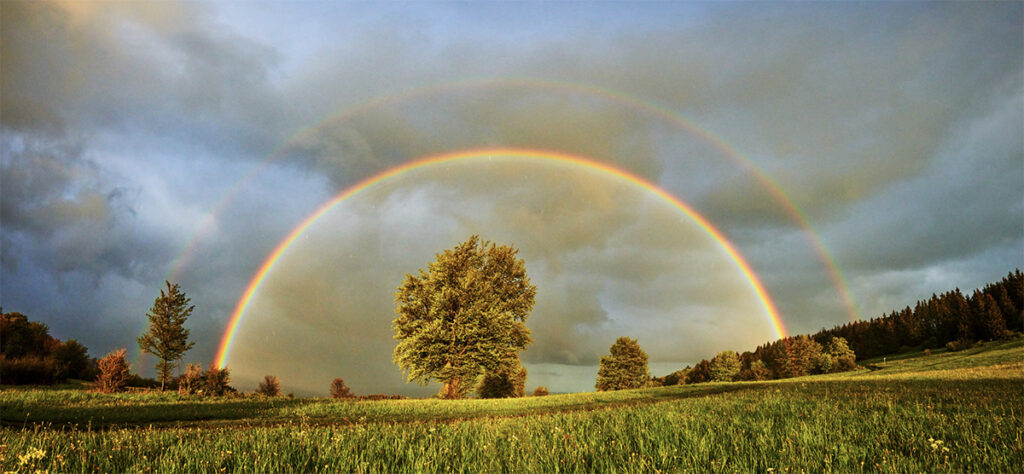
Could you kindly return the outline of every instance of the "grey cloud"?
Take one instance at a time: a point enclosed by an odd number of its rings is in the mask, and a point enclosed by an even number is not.
[[[420,16],[398,7],[320,6],[298,34],[283,24],[235,26],[232,4],[3,2],[2,75],[4,307],[48,318],[52,327],[87,331],[69,303],[41,304],[53,295],[74,295],[106,329],[143,313],[195,221],[271,150],[281,150],[219,214],[180,279],[203,311],[193,322],[203,347],[193,355],[208,360],[239,293],[277,241],[332,194],[366,177],[424,155],[491,146],[538,148],[585,156],[620,167],[658,183],[702,213],[732,241],[764,281],[791,329],[802,332],[845,321],[845,310],[809,237],[749,170],[723,150],[645,105],[572,86],[579,83],[607,88],[686,116],[747,156],[795,200],[840,262],[866,315],[927,289],[915,277],[941,286],[1001,277],[1007,262],[1021,261],[1020,135],[1021,11],[1011,4],[790,5],[671,7],[659,4],[630,5],[615,16],[574,6],[509,8],[483,5],[423,9]],[[749,283],[727,278],[736,271],[715,246],[684,231],[693,224],[632,189],[524,162],[518,171],[453,167],[409,181],[388,183],[347,202],[348,218],[296,254],[281,262],[258,305],[294,327],[294,331],[265,320],[267,335],[279,330],[279,351],[328,331],[350,352],[340,352],[328,339],[302,347],[303,355],[338,373],[357,369],[350,387],[404,388],[393,366],[364,340],[385,344],[395,275],[414,270],[472,232],[519,246],[532,275],[545,282],[533,320],[536,342],[524,356],[532,364],[582,376],[597,359],[618,335],[636,335],[655,360],[683,363],[762,342],[761,308],[744,303],[716,309],[717,301],[749,299]],[[257,340],[250,364],[237,367],[242,385],[288,367],[286,357],[269,362]],[[325,393],[324,375],[308,372],[302,390]],[[461,82],[468,78],[530,78],[524,82]],[[907,292],[886,290],[902,281]],[[395,375],[384,384],[372,374]]]

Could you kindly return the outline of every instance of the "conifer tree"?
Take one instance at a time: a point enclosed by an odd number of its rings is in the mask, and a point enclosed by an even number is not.
[[[977,305],[977,317],[980,323],[981,335],[984,339],[991,340],[1001,339],[1006,331],[1006,324],[998,305],[990,295],[983,295],[979,294],[979,301]]]
[[[186,351],[194,346],[194,342],[188,342],[189,330],[184,328],[184,323],[195,307],[189,305],[190,301],[180,289],[178,284],[171,284],[165,281],[167,291],[161,290],[160,296],[155,299],[153,306],[147,314],[150,324],[149,329],[136,340],[142,351],[156,356],[159,360],[156,366],[161,382],[161,391],[165,390],[165,384],[171,377],[171,373]]]

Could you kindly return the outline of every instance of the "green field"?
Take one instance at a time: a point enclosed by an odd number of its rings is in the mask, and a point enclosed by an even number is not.
[[[406,400],[349,402],[326,399],[248,398],[203,399],[166,393],[104,395],[72,387],[46,389],[5,387],[0,393],[2,428],[0,432],[0,471],[102,472],[145,471],[216,472],[232,471],[335,472],[451,471],[464,472],[725,471],[729,472],[882,471],[1018,472],[1024,463],[1024,343],[993,343],[966,351],[868,361],[874,370],[755,383],[718,383],[613,392],[572,394],[509,400]]]

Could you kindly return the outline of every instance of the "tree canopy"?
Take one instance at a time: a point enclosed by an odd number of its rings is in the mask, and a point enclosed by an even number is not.
[[[710,377],[711,381],[732,381],[736,378],[740,371],[741,367],[739,356],[733,351],[727,350],[721,352],[710,361]]]
[[[648,356],[639,346],[637,340],[626,337],[619,337],[610,349],[610,355],[601,357],[596,386],[597,391],[619,390],[644,387],[650,377],[648,370]]]
[[[155,299],[153,306],[147,314],[150,324],[149,329],[136,340],[142,351],[156,356],[160,359],[156,366],[161,382],[161,390],[164,390],[165,384],[170,378],[173,370],[185,352],[194,346],[194,342],[188,342],[189,330],[184,328],[184,323],[195,307],[190,305],[190,300],[180,289],[179,285],[166,282],[166,292],[161,289],[160,296]]]
[[[437,254],[426,270],[421,269],[418,276],[407,274],[396,292],[396,318],[392,324],[398,344],[394,352],[394,361],[406,374],[408,380],[425,384],[432,380],[443,382],[442,395],[446,398],[458,398],[470,393],[483,371],[498,371],[505,362],[514,358],[531,342],[530,332],[525,323],[535,303],[536,287],[530,283],[523,260],[517,258],[517,248],[482,241],[475,235],[454,248]]]

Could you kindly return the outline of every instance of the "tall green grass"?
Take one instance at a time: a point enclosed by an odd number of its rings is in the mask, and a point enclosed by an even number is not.
[[[450,471],[455,472],[704,472],[862,471],[933,472],[1016,472],[1024,462],[1024,444],[1020,428],[1024,423],[1024,350],[1019,346],[993,346],[973,354],[951,353],[904,361],[925,369],[936,362],[960,360],[951,368],[919,371],[886,369],[835,376],[813,377],[759,384],[716,384],[596,394],[580,394],[511,400],[446,402],[433,400],[342,403],[325,400],[287,401],[261,407],[278,421],[268,426],[255,417],[185,426],[135,426],[102,430],[32,423],[0,430],[0,471],[111,472],[137,471],[194,472],[338,472]],[[127,400],[124,410],[135,410],[151,402]],[[163,403],[194,403],[189,400],[169,400]],[[5,412],[10,394],[3,394]]]

